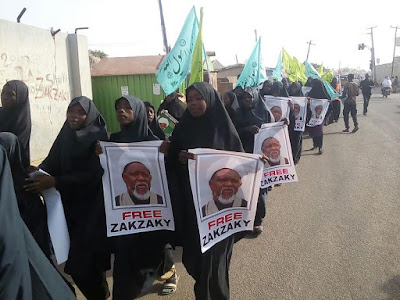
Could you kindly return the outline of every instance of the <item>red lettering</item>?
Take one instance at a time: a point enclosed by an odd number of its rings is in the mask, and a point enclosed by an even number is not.
[[[142,218],[142,216],[141,211],[135,211],[133,212],[132,213],[132,219],[137,218],[135,217]]]
[[[233,219],[234,217],[235,221],[237,219],[242,219],[243,217],[241,212],[239,213],[234,213]]]
[[[288,169],[283,169],[283,174],[288,174],[288,172],[289,174]]]
[[[156,210],[154,211],[153,212],[153,216],[156,218],[161,218],[162,216],[161,210]]]
[[[215,226],[215,220],[213,220],[209,222],[208,224],[208,228],[210,231],[211,227]]]
[[[217,219],[216,222],[216,226],[221,225],[219,224],[224,224],[224,217],[221,217]]]
[[[130,217],[131,213],[132,212],[123,212],[122,215],[122,219],[124,220],[129,217]]]
[[[152,211],[145,211],[141,212],[143,213],[143,218],[151,218],[152,216]]]
[[[228,222],[232,221],[232,214],[229,214],[225,216],[225,221]]]

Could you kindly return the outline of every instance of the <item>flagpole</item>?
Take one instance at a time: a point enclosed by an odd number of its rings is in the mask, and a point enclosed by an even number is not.
[[[159,3],[160,17],[161,21],[161,25],[163,37],[163,41],[165,49],[166,54],[170,53],[169,52],[169,49],[167,40],[166,29],[164,19],[163,10],[161,0],[159,0],[158,3]]]
[[[261,48],[261,36],[258,40],[259,44],[258,55],[258,67],[259,69],[257,73],[257,88],[259,84],[260,72],[260,64]]]

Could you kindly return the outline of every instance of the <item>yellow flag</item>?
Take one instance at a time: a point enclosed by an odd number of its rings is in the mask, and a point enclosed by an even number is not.
[[[202,32],[203,10],[202,6],[200,9],[200,19],[199,32],[196,41],[193,54],[191,66],[191,72],[189,85],[195,82],[202,82],[204,78],[203,73],[203,53]]]

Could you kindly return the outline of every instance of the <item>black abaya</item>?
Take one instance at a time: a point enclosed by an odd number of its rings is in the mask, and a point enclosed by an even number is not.
[[[9,165],[4,148],[0,146],[0,256],[0,299],[37,300],[51,300],[62,299],[69,300],[76,299],[69,288],[55,269],[44,255],[31,235],[20,216],[16,202],[17,202],[13,186],[13,180]]]
[[[38,194],[31,193],[24,190],[23,187],[25,184],[25,179],[29,177],[26,171],[23,167],[21,159],[20,147],[18,139],[14,134],[8,132],[0,133],[0,145],[3,146],[6,151],[8,159],[9,160],[12,173],[14,188],[20,213],[23,220],[41,249],[48,259],[50,259],[50,243],[47,222],[47,217],[46,208]]]
[[[70,236],[70,249],[68,259],[65,266],[65,272],[71,275],[75,282],[83,293],[88,299],[106,299],[109,294],[108,288],[105,278],[105,271],[110,268],[110,255],[107,245],[102,180],[103,170],[94,150],[96,141],[101,140],[108,140],[104,120],[91,100],[85,97],[78,97],[72,100],[68,108],[80,103],[86,114],[86,118],[81,129],[73,131],[66,121],[52,147],[48,156],[39,167],[47,172],[55,178],[55,184],[61,195]]]
[[[178,243],[183,244],[183,263],[188,272],[196,280],[194,290],[196,299],[211,299],[220,300],[229,299],[229,268],[234,240],[234,236],[229,237],[220,242],[204,253],[201,253],[200,241],[197,221],[190,184],[187,165],[182,165],[179,161],[178,156],[181,151],[196,148],[208,148],[222,150],[243,152],[244,151],[237,132],[220,98],[219,94],[210,84],[203,82],[198,82],[191,85],[186,91],[186,97],[189,102],[188,93],[191,89],[195,89],[201,94],[207,105],[206,112],[202,117],[194,118],[187,109],[177,125],[171,138],[171,144],[168,155],[167,170],[171,197],[173,204],[174,214],[178,236]]]
[[[119,236],[116,238],[114,267],[113,278],[113,299],[118,300],[130,300],[139,296],[143,289],[146,280],[152,277],[158,272],[158,276],[162,275],[171,268],[174,263],[171,251],[171,247],[167,244],[171,241],[171,236],[170,232],[164,231],[155,231],[151,232],[137,233],[129,235]],[[140,99],[130,96],[125,96],[116,101],[115,107],[120,99],[126,99],[129,103],[133,111],[134,117],[134,121],[126,127],[121,128],[121,132],[113,133],[110,137],[110,142],[125,143],[147,141],[158,139],[149,128],[147,120],[147,114],[145,105]]]
[[[30,164],[30,147],[31,125],[31,119],[29,97],[29,90],[27,86],[24,82],[17,80],[13,80],[6,83],[16,94],[16,103],[10,107],[0,107],[0,132],[10,132],[15,134],[18,138],[20,144],[22,161],[24,168],[28,167]]]

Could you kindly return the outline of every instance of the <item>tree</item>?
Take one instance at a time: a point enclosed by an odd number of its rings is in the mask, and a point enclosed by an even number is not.
[[[105,57],[109,57],[107,56],[109,55],[100,50],[93,50],[89,49],[89,55],[91,55],[95,57],[97,57],[101,59]]]

